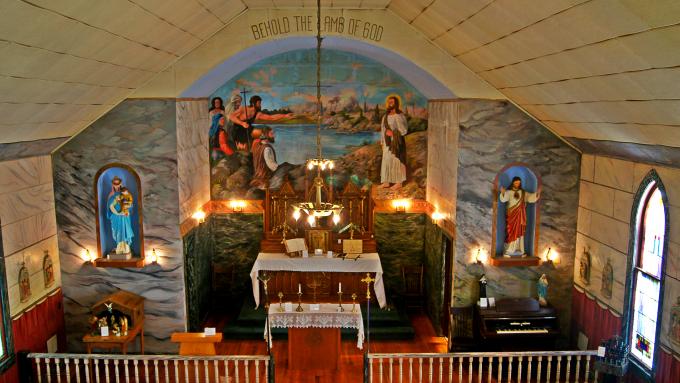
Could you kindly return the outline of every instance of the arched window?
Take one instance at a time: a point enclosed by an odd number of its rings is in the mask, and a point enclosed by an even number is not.
[[[654,369],[660,326],[660,315],[662,307],[664,260],[667,244],[668,213],[665,192],[663,185],[655,171],[651,171],[642,183],[637,193],[633,207],[630,253],[626,318],[624,330],[629,343],[630,355],[637,366],[649,373]]]

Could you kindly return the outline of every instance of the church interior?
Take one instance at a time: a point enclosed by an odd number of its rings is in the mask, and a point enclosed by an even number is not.
[[[136,0],[86,1],[1,0],[0,13],[0,382],[473,382],[680,382],[680,3],[676,0]]]

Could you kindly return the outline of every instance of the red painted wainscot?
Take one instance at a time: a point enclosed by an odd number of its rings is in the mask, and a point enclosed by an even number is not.
[[[47,340],[56,334],[58,339],[58,347],[59,351],[65,350],[66,340],[65,335],[64,320],[63,297],[61,289],[57,289],[52,294],[47,296],[37,303],[31,308],[12,321],[12,325],[14,345],[15,352],[21,351],[42,352],[46,352],[47,348],[46,344]],[[16,360],[13,365],[0,376],[0,383],[15,383],[19,381],[19,373]]]
[[[588,338],[588,349],[594,349],[598,347],[602,341],[610,338],[615,335],[620,333],[621,329],[621,318],[613,314],[609,309],[601,307],[594,298],[588,297],[585,292],[581,291],[575,287],[572,296],[572,310],[573,332],[582,331]],[[655,379],[655,383],[676,383],[680,382],[680,360],[662,349],[660,352]],[[629,382],[643,382],[630,375],[627,380]]]

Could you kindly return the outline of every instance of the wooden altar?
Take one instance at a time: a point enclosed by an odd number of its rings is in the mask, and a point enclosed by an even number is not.
[[[295,191],[290,181],[286,179],[278,190],[267,189],[264,202],[264,232],[260,247],[261,252],[274,253],[281,253],[286,251],[282,239],[299,238],[305,238],[310,252],[319,247],[325,252],[329,249],[336,253],[342,252],[342,245],[339,241],[352,238],[363,240],[363,251],[367,253],[378,251],[374,237],[373,220],[373,202],[371,196],[371,190],[362,190],[349,181],[344,189],[337,196],[329,185],[325,184],[322,191],[323,197],[330,202],[343,204],[344,208],[341,213],[341,221],[336,227],[329,216],[318,221],[316,227],[312,227],[303,219],[296,221],[292,218],[293,209],[292,204],[313,198],[314,188],[306,186],[304,192]],[[342,233],[337,232],[350,223],[353,223],[356,230],[347,230]]]

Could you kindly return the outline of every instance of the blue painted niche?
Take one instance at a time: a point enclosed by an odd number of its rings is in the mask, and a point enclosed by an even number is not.
[[[535,193],[538,189],[540,182],[539,178],[532,170],[525,166],[519,165],[514,165],[506,168],[499,173],[497,177],[496,192],[496,200],[497,206],[495,224],[496,228],[495,233],[495,256],[502,257],[504,251],[505,233],[506,211],[506,204],[501,202],[499,196],[501,186],[509,190],[513,178],[517,176],[521,178],[522,182],[522,187],[525,191]],[[527,227],[524,238],[524,248],[527,256],[535,256],[536,221],[538,201],[537,203],[527,203]]]
[[[116,249],[116,244],[113,239],[110,220],[107,216],[109,207],[107,203],[108,199],[112,192],[112,182],[115,177],[121,178],[122,186],[126,187],[132,195],[133,199],[133,205],[130,212],[131,222],[134,236],[130,247],[134,258],[142,257],[143,247],[141,189],[139,176],[133,169],[125,165],[119,164],[111,164],[103,167],[97,174],[95,183],[96,187],[98,230],[98,241],[99,257],[104,258],[110,253]]]

